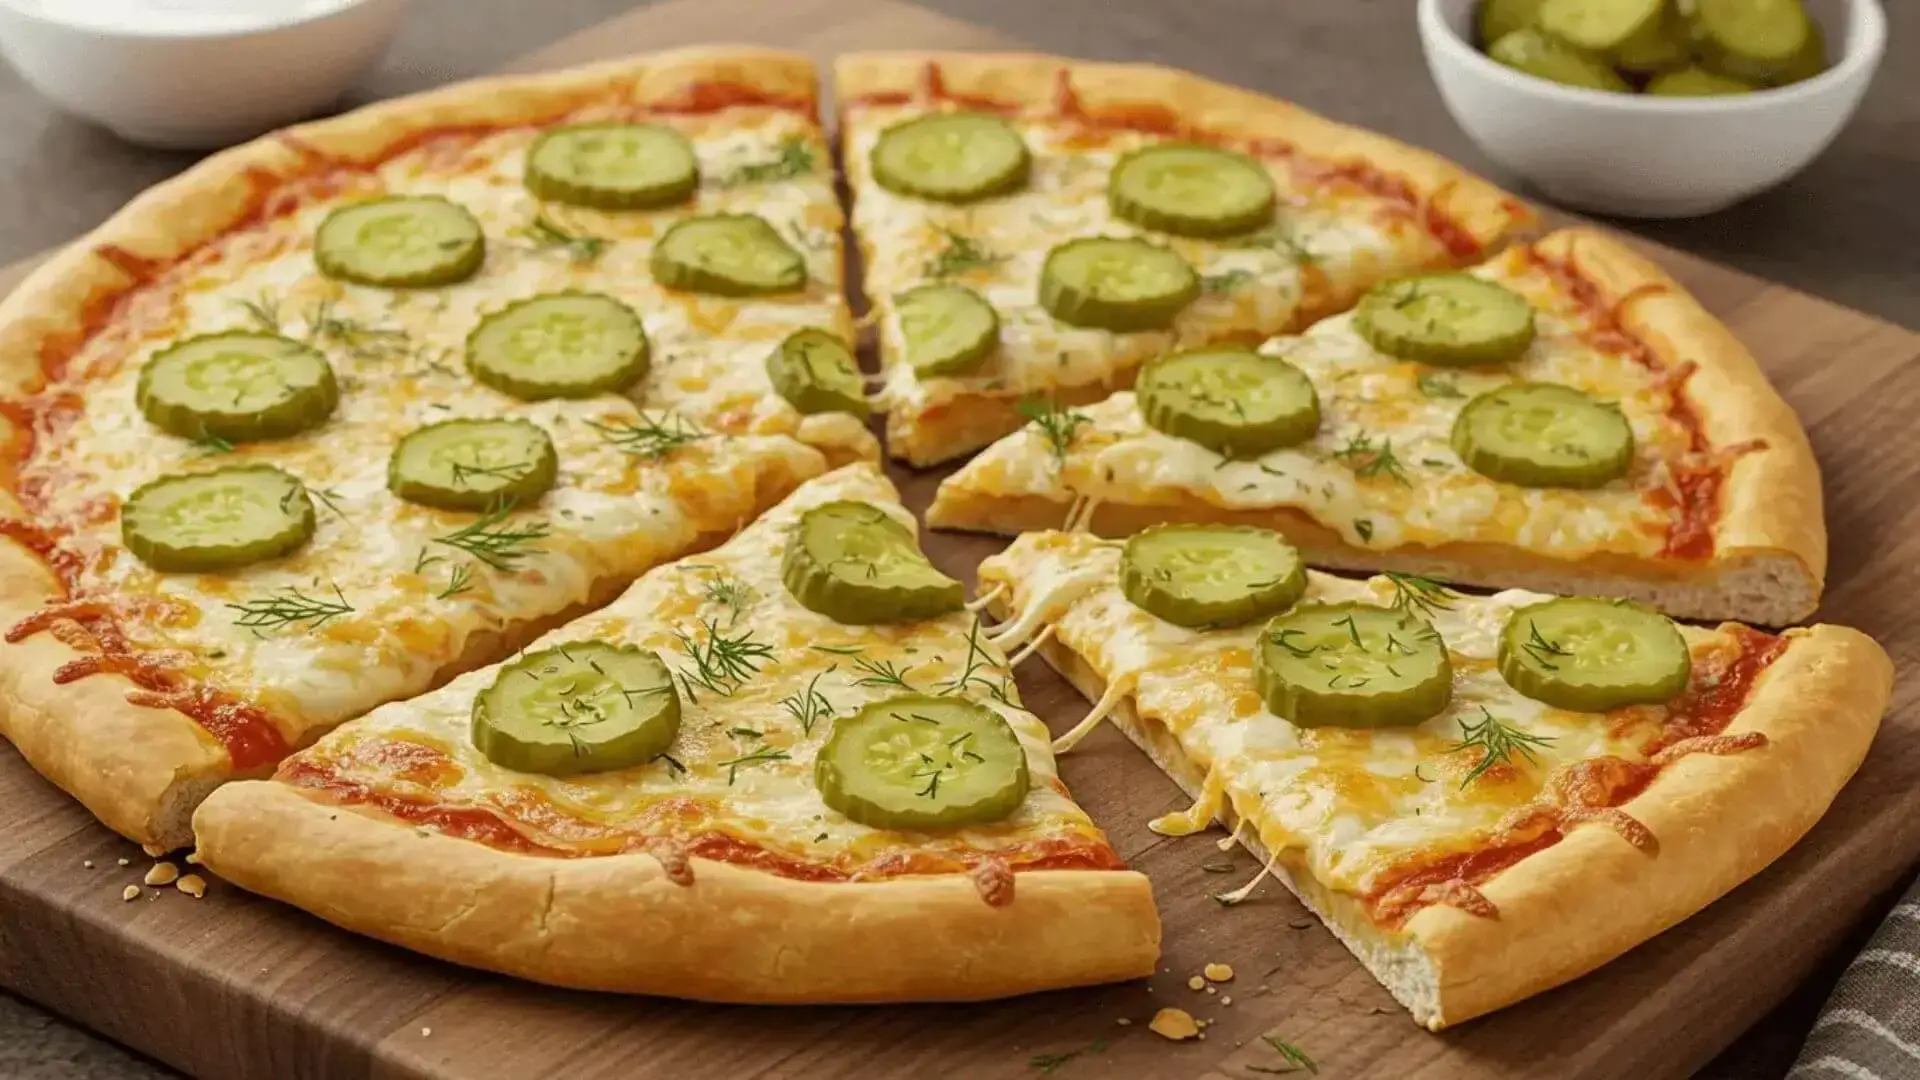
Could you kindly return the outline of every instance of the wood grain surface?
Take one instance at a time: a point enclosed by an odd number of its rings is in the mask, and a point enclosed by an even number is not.
[[[1777,864],[1704,912],[1588,978],[1438,1037],[1419,1030],[1331,936],[1275,885],[1228,910],[1207,895],[1257,870],[1242,852],[1230,876],[1201,869],[1221,857],[1207,838],[1168,841],[1145,830],[1147,819],[1186,803],[1176,787],[1109,728],[1063,760],[1063,776],[1131,864],[1152,877],[1167,930],[1162,973],[1149,981],[965,1007],[771,1009],[715,1006],[557,991],[448,966],[339,932],[305,915],[217,883],[201,902],[167,889],[120,898],[150,862],[33,773],[7,748],[0,756],[0,983],[178,1068],[206,1078],[803,1077],[1038,1076],[1033,1055],[1084,1051],[1057,1068],[1057,1076],[1257,1078],[1284,1064],[1262,1036],[1282,1037],[1316,1058],[1322,1077],[1684,1077],[1780,1001],[1920,857],[1920,818],[1909,809],[1920,780],[1920,717],[1912,684],[1905,680],[1867,762],[1814,832]],[[1902,665],[1920,650],[1920,545],[1907,541],[1920,530],[1920,440],[1911,435],[1920,400],[1920,335],[1667,249],[1646,248],[1750,344],[1808,426],[1825,473],[1833,567],[1821,619],[1859,626],[1879,639]],[[648,8],[516,64],[526,70],[699,41],[751,40],[829,53],[863,47],[1012,48],[992,33],[891,0],[681,0]],[[1062,731],[1087,705],[1036,662],[1019,679],[1028,705]],[[1144,1030],[1155,1008],[1172,1004],[1214,1021],[1206,1041],[1172,1044]],[[998,541],[930,533],[926,547],[946,569],[964,576]],[[1239,972],[1219,997],[1188,990],[1186,979],[1216,960]],[[912,507],[927,505],[940,474],[895,473]],[[9,288],[26,267],[0,275]]]

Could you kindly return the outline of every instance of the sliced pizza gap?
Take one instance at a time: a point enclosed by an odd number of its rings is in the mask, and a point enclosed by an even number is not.
[[[912,519],[877,470],[855,465],[812,481],[721,548],[650,572],[611,606],[550,633],[513,659],[349,723],[283,763],[273,779],[232,784],[211,796],[194,819],[202,861],[237,884],[300,905],[343,926],[449,959],[561,985],[756,1003],[980,998],[1151,974],[1159,928],[1146,879],[1128,870],[1057,778],[1044,724],[1020,706],[1008,663],[961,604],[959,585],[935,571],[914,546]]]
[[[1378,280],[1423,268],[1458,264],[1497,248],[1533,222],[1525,206],[1453,165],[1383,137],[1335,124],[1284,103],[1157,66],[1086,63],[1036,55],[882,54],[844,55],[834,66],[844,151],[866,290],[880,331],[889,453],[918,466],[974,451],[1020,426],[1019,402],[1034,395],[1067,404],[1095,400],[1131,383],[1138,365],[1171,347],[1219,341],[1257,341],[1341,309]]]
[[[1008,533],[1066,525],[1118,536],[1166,521],[1237,523],[1281,529],[1320,567],[1422,574],[1473,585],[1612,595],[1647,601],[1671,615],[1785,625],[1811,614],[1820,596],[1826,553],[1818,470],[1803,430],[1741,345],[1661,271],[1600,232],[1574,228],[1508,251],[1465,274],[1427,276],[1380,286],[1355,310],[1250,350],[1198,349],[1163,357],[1147,369],[1140,388],[1036,422],[981,454],[944,482],[927,517],[931,526]]]
[[[1827,624],[1770,635],[1741,626],[1685,627],[1625,601],[1567,600],[1514,590],[1480,598],[1386,576],[1362,582],[1303,570],[1277,534],[1245,528],[1176,526],[1141,534],[1124,548],[1084,534],[1028,533],[979,568],[995,613],[1053,630],[1041,654],[1197,800],[1192,808],[1153,821],[1155,831],[1182,836],[1220,820],[1264,863],[1260,877],[1217,899],[1235,904],[1271,872],[1301,898],[1423,1024],[1438,1030],[1582,975],[1690,915],[1762,869],[1813,825],[1862,759],[1889,698],[1892,666],[1881,648],[1856,631]]]

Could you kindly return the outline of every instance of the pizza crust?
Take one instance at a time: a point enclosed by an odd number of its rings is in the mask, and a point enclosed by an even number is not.
[[[1356,898],[1322,887],[1283,836],[1238,832],[1241,814],[1224,806],[1220,821],[1281,880],[1423,1025],[1435,1032],[1583,976],[1687,918],[1764,869],[1809,831],[1862,762],[1891,694],[1892,662],[1878,645],[1852,628],[1820,625],[1786,632],[1791,645],[1767,670],[1726,732],[1759,731],[1769,739],[1763,748],[1728,755],[1692,754],[1665,768],[1648,788],[1621,808],[1650,829],[1659,841],[1657,854],[1644,854],[1604,824],[1578,824],[1558,843],[1521,861],[1478,888],[1499,910],[1499,919],[1483,919],[1444,904],[1423,908],[1397,932],[1378,929]],[[1130,694],[1109,714],[1116,726],[1195,799],[1203,796],[1204,772],[1188,760],[1170,730],[1137,712]],[[1054,638],[1040,647],[1042,657],[1090,701],[1100,700],[1108,683],[1089,663]],[[1013,612],[1003,598],[991,607],[1003,619]]]
[[[228,785],[205,802],[194,819],[203,863],[237,885],[305,908],[342,927],[458,963],[561,986],[736,1003],[791,1004],[974,1000],[1152,975],[1161,935],[1148,880],[1133,871],[1038,871],[1016,874],[1014,900],[1001,908],[988,905],[965,874],[844,883],[808,883],[704,859],[692,859],[693,884],[676,886],[650,854],[567,859],[513,853],[408,825],[370,811],[327,804],[283,783],[259,781]]]

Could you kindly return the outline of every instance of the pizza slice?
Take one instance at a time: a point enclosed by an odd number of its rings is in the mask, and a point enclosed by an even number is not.
[[[355,930],[450,960],[560,985],[721,1001],[785,1003],[974,999],[1151,974],[1160,934],[1147,879],[1128,870],[1056,776],[1045,725],[1021,707],[1006,659],[962,606],[961,588],[919,554],[913,519],[879,471],[861,464],[815,479],[720,549],[653,570],[605,610],[554,630],[513,659],[349,723],[283,763],[273,779],[227,785],[204,803],[194,821],[202,861],[226,878]]]
[[[1156,832],[1183,836],[1219,820],[1316,914],[1421,1023],[1437,1031],[1579,976],[1672,926],[1766,867],[1811,827],[1862,760],[1889,699],[1892,670],[1885,652],[1858,631],[1824,624],[1773,635],[1730,622],[1711,629],[1679,625],[1633,602],[1506,591],[1488,597],[1460,595],[1429,579],[1391,574],[1362,581],[1303,571],[1299,555],[1275,532],[1244,526],[1174,525],[1145,530],[1122,544],[1081,533],[1030,533],[980,566],[982,596],[1011,621],[996,640],[1036,642],[1041,654],[1097,705],[1059,751],[1108,718],[1197,799],[1191,809],[1153,821]],[[1259,880],[1215,899],[1237,904]]]
[[[1513,248],[1466,273],[1417,276],[1376,287],[1353,310],[1259,349],[1201,348],[1159,358],[1142,373],[1139,388],[1084,408],[1051,408],[945,480],[926,518],[931,526],[1012,534],[1077,520],[1104,534],[1121,536],[1158,522],[1249,524],[1282,530],[1316,566],[1415,573],[1471,584],[1628,597],[1675,615],[1785,625],[1810,615],[1821,593],[1827,551],[1817,465],[1801,425],[1739,342],[1661,271],[1601,232],[1574,228]]]
[[[853,223],[864,257],[864,290],[878,319],[889,452],[918,466],[966,455],[1021,426],[1020,402],[1034,394],[1066,403],[1090,402],[1131,383],[1138,365],[1171,347],[1264,339],[1336,311],[1382,278],[1474,261],[1533,223],[1524,205],[1442,159],[1269,98],[1157,66],[1096,64],[1037,55],[877,53],[844,55],[835,64],[845,170],[853,196]]]
[[[296,129],[220,154],[147,194],[40,270],[0,307],[0,435],[5,439],[0,504],[0,727],[33,765],[125,836],[166,847],[186,842],[192,806],[222,780],[261,773],[335,724],[508,652],[562,616],[606,601],[651,565],[716,543],[827,466],[822,455],[876,457],[865,425],[846,413],[806,415],[772,392],[775,353],[795,336],[838,340],[849,327],[837,292],[839,219],[818,138],[811,65],[787,53],[687,52],[550,76],[469,84]],[[706,223],[720,230],[664,254],[669,234]]]

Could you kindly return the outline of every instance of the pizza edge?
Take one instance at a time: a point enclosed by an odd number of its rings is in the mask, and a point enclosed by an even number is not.
[[[1476,254],[1443,261],[1448,266],[1484,257],[1535,228],[1536,214],[1515,197],[1442,157],[1367,130],[1341,124],[1281,100],[1159,65],[1092,63],[1038,53],[874,52],[843,54],[834,61],[833,74],[842,132],[862,100],[898,96],[912,100],[926,88],[928,71],[936,69],[949,96],[1029,106],[1058,98],[1064,84],[1091,115],[1123,115],[1149,101],[1208,131],[1238,139],[1281,140],[1311,156],[1342,162],[1358,160],[1408,184],[1421,202],[1423,224],[1435,213],[1477,247]],[[1017,396],[969,392],[950,401],[935,420],[901,409],[888,410],[887,453],[917,468],[937,465],[981,448],[1022,425]],[[1070,404],[1091,402],[1132,384],[1138,364],[1108,373],[1104,379],[1057,388],[1057,399]],[[1334,295],[1323,304],[1297,312],[1293,323],[1299,327],[1344,309],[1357,297]],[[866,237],[858,236],[862,254],[871,255]]]
[[[1347,544],[1336,531],[1291,508],[1231,511],[1187,495],[1149,505],[1104,501],[1094,510],[1092,525],[1102,535],[1127,535],[1150,525],[1171,522],[1255,525],[1283,530],[1313,565],[1339,569],[1413,572],[1478,586],[1523,588],[1560,594],[1596,593],[1642,600],[1673,616],[1710,619],[1735,618],[1772,626],[1789,625],[1814,613],[1823,588],[1827,551],[1818,465],[1802,425],[1743,345],[1672,278],[1617,240],[1595,229],[1577,227],[1555,231],[1532,245],[1539,256],[1570,265],[1597,288],[1625,327],[1657,354],[1666,372],[1691,364],[1684,395],[1716,451],[1764,442],[1764,452],[1740,452],[1726,468],[1712,530],[1713,554],[1704,561],[1606,556],[1564,561],[1510,545],[1450,544],[1437,548],[1376,551]],[[1063,527],[1072,494],[1001,496],[972,486],[968,468],[943,481],[925,518],[929,527],[1008,535]],[[1049,450],[1037,442],[1020,452],[1039,457]]]
[[[1650,857],[1601,822],[1576,826],[1559,842],[1525,858],[1478,886],[1500,915],[1491,920],[1438,904],[1417,911],[1398,933],[1380,930],[1356,900],[1322,886],[1302,861],[1284,856],[1277,861],[1256,834],[1244,836],[1230,801],[1222,807],[1221,822],[1239,838],[1420,1023],[1433,1032],[1499,1009],[1589,973],[1698,912],[1771,864],[1812,829],[1862,761],[1891,697],[1892,662],[1876,643],[1852,628],[1824,624],[1786,631],[1788,644],[1725,730],[1763,732],[1767,746],[1730,755],[1691,754],[1664,768],[1644,791],[1620,807],[1653,832],[1660,846]],[[1137,712],[1130,693],[1108,715],[1120,731],[1193,798],[1202,798],[1205,773],[1188,760],[1169,728]],[[1041,657],[1090,701],[1100,701],[1108,683],[1092,664],[1055,638],[1040,646]],[[1003,618],[1015,610],[1003,597],[990,608]]]

